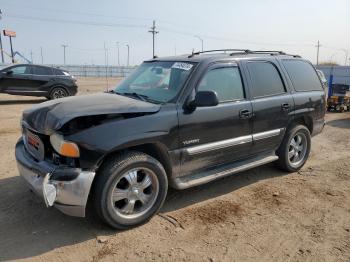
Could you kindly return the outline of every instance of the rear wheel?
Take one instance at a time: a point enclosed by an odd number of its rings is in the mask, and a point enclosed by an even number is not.
[[[166,173],[162,165],[154,158],[146,154],[139,152],[128,152],[109,159],[101,168],[97,175],[95,185],[95,207],[101,219],[111,226],[118,229],[125,229],[142,224],[149,220],[161,207],[165,199],[167,193],[168,183]]]
[[[57,87],[53,88],[50,94],[50,99],[57,99],[69,96],[69,95],[68,91],[65,88],[61,87]]]
[[[310,132],[305,126],[301,125],[297,125],[292,128],[286,132],[285,136],[281,145],[277,152],[279,158],[278,163],[280,167],[284,170],[289,172],[293,172],[297,171],[304,165],[308,158],[310,152],[311,146],[311,137]]]

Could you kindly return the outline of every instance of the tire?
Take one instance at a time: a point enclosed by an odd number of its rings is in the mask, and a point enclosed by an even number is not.
[[[311,137],[310,132],[306,126],[302,125],[297,125],[287,130],[287,131],[280,147],[277,151],[277,155],[279,156],[278,164],[281,169],[288,172],[294,172],[300,170],[307,160],[309,156],[311,147]],[[299,143],[299,138],[303,141]]]
[[[56,99],[57,99],[70,96],[69,92],[64,88],[62,87],[54,87],[51,91],[49,96],[51,100]]]
[[[153,215],[157,213],[163,204],[167,195],[168,185],[167,175],[161,163],[152,157],[144,153],[135,151],[129,151],[124,153],[108,158],[98,171],[95,179],[94,190],[94,203],[95,209],[102,220],[110,226],[116,229],[126,229],[140,225],[148,221]]]

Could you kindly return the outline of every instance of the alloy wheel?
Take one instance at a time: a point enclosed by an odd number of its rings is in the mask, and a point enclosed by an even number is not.
[[[306,155],[308,143],[305,135],[301,133],[297,133],[291,140],[289,145],[288,156],[289,161],[292,166],[298,166],[303,162]]]
[[[159,191],[159,183],[156,174],[151,170],[147,168],[142,167],[133,169],[126,172],[114,183],[112,191],[110,195],[110,200],[115,213],[120,216],[126,219],[133,219],[141,216],[151,209],[155,202],[157,198]]]

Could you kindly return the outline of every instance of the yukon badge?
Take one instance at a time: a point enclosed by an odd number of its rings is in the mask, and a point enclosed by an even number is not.
[[[190,140],[184,141],[183,142],[184,145],[188,145],[192,144],[199,143],[200,139],[194,139]]]

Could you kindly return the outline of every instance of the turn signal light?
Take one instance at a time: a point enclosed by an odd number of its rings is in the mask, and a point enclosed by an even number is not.
[[[56,152],[63,156],[71,157],[74,158],[78,158],[80,155],[79,149],[77,145],[75,143],[64,140],[62,136],[58,134],[54,134],[50,136],[50,141],[52,145]]]

